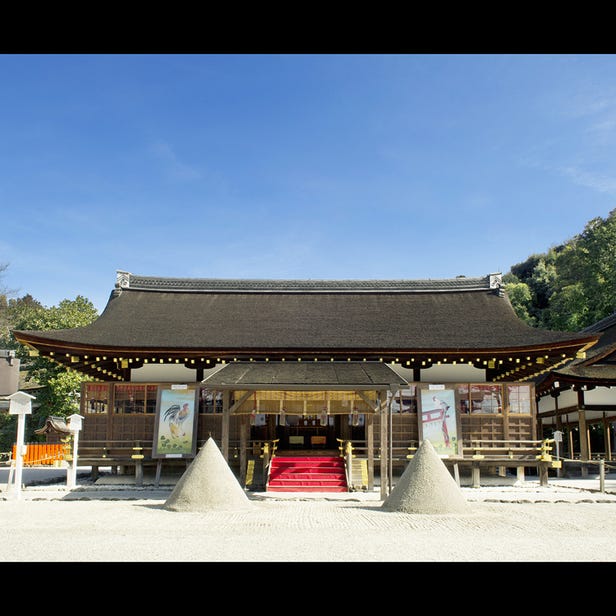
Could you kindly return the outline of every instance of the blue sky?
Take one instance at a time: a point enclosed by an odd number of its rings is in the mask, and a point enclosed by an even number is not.
[[[77,54],[0,54],[0,207],[3,233],[0,237],[0,263],[9,264],[0,282],[20,296],[29,293],[48,307],[82,294],[103,310],[119,269],[142,275],[184,277],[353,279],[479,276],[508,268],[581,232],[590,218],[607,216],[616,206],[616,55],[400,54],[202,55]]]

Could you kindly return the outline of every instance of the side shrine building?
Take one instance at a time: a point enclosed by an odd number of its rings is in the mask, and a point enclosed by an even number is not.
[[[287,453],[303,456],[353,451],[346,471],[350,486],[371,487],[376,469],[383,478],[395,464],[404,464],[422,440],[428,439],[444,460],[460,462],[490,458],[489,451],[536,442],[543,437],[538,420],[535,381],[580,357],[601,337],[596,331],[575,333],[531,329],[517,317],[501,285],[501,274],[440,280],[250,280],[168,278],[140,276],[120,271],[105,309],[95,322],[85,327],[52,331],[14,331],[16,339],[36,353],[86,375],[81,397],[80,461],[93,467],[173,464],[193,457],[210,436],[246,486],[254,485],[260,469],[262,486],[268,487],[269,460]],[[534,455],[527,465],[537,467]]]
[[[590,460],[595,459],[614,460],[613,450],[616,416],[616,312],[584,329],[582,333],[600,335],[599,342],[581,356],[545,375],[537,381],[536,392],[538,400],[538,417],[545,431],[561,433],[562,450],[569,459]]]

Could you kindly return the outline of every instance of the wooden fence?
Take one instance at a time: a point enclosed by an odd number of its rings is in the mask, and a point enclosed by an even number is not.
[[[70,445],[63,444],[35,443],[28,443],[26,446],[26,452],[23,458],[23,462],[24,466],[34,466],[45,465],[54,466],[65,460],[67,455],[70,457]],[[16,459],[16,445],[13,444],[11,461]]]

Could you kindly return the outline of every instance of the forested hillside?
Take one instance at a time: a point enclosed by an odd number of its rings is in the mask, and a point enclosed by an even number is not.
[[[503,278],[508,295],[518,315],[532,326],[555,330],[578,331],[611,314],[616,311],[616,208],[605,219],[598,217],[589,221],[582,232],[560,245],[548,249],[545,253],[531,255],[524,262],[514,265]]]

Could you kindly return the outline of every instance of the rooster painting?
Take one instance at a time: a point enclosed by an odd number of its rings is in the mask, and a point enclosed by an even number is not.
[[[164,421],[168,422],[170,432],[172,437],[178,438],[186,435],[186,432],[182,430],[182,425],[188,417],[190,413],[189,404],[185,402],[182,406],[175,404],[169,407],[164,413]]]

